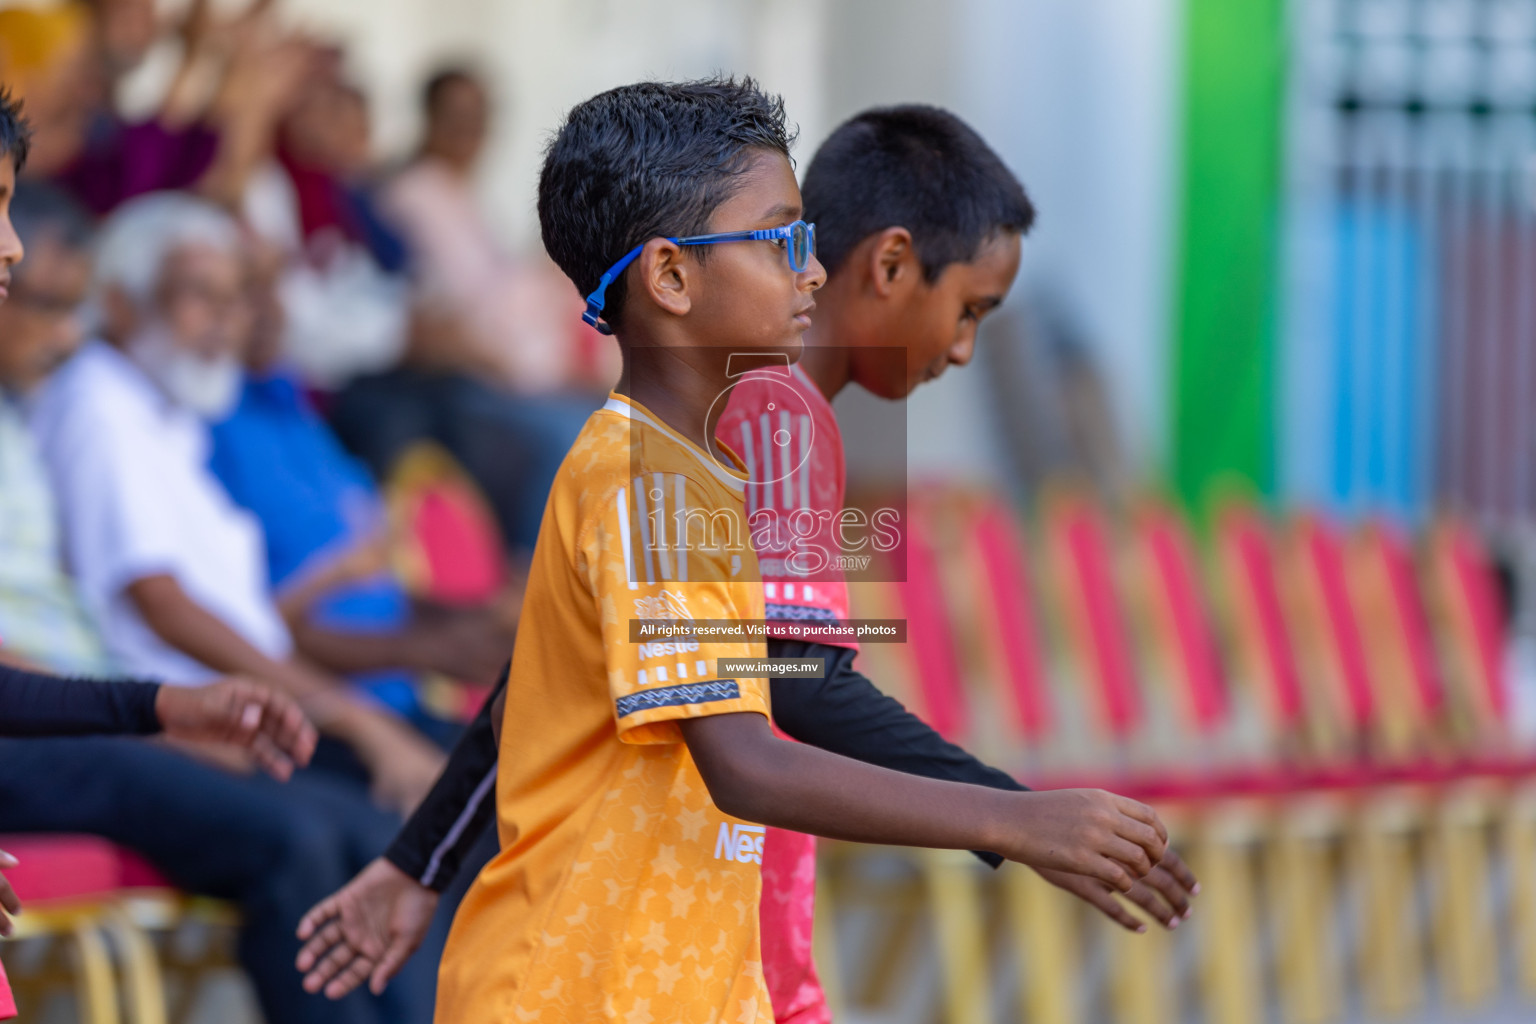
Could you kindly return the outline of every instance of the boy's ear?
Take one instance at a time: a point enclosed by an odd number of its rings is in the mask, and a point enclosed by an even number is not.
[[[683,251],[681,247],[665,238],[656,238],[646,243],[637,261],[639,279],[635,284],[659,307],[666,312],[679,316],[686,315],[691,308],[690,284],[696,283],[690,279],[690,272],[693,268],[683,257]]]
[[[906,283],[917,271],[916,257],[911,235],[907,228],[897,226],[888,228],[874,236],[868,253],[870,275],[876,294],[884,298]]]

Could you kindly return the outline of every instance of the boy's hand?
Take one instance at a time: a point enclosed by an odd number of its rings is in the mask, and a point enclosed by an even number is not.
[[[341,999],[367,980],[372,993],[378,996],[419,945],[430,926],[439,901],[438,893],[416,882],[381,857],[368,865],[355,879],[310,910],[300,922],[297,935],[304,943],[295,965],[304,974],[303,987],[309,994],[323,991],[328,999]]]
[[[1038,870],[1052,870],[1086,876],[1120,892],[1129,893],[1139,879],[1146,877],[1163,859],[1167,850],[1167,830],[1154,811],[1140,802],[1101,790],[1078,789],[1017,793],[1020,806],[1028,809],[1009,825],[1015,837],[1009,848],[996,851]]]
[[[21,912],[21,903],[9,883],[4,877],[0,875],[0,936],[9,937],[13,932],[14,926],[9,916]],[[4,851],[0,851],[0,867],[13,868],[19,864],[16,858]]]
[[[155,698],[155,711],[167,737],[184,741],[222,743],[249,750],[261,767],[275,778],[286,781],[297,766],[307,765],[313,754],[318,735],[293,699],[255,683],[233,678],[200,687],[162,685]]]
[[[1169,849],[1160,864],[1125,893],[1126,898],[1139,906],[1170,931],[1192,914],[1191,900],[1199,891],[1199,883],[1177,853]],[[1081,875],[1049,869],[1037,871],[1048,882],[1085,901],[1128,930],[1143,934],[1147,929],[1116,900],[1111,889],[1098,880]]]

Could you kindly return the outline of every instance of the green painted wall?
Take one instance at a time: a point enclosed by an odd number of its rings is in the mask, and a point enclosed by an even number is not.
[[[1269,495],[1275,483],[1276,331],[1284,30],[1284,0],[1186,0],[1184,126],[1181,243],[1173,374],[1172,478],[1176,490],[1197,509],[1213,485],[1234,477]]]

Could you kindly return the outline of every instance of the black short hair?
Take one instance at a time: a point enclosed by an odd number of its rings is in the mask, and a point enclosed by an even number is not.
[[[31,127],[23,112],[21,101],[13,97],[8,87],[0,86],[0,154],[11,157],[15,173],[19,174],[24,166],[29,152],[32,132]]]
[[[753,150],[768,150],[788,156],[795,132],[787,126],[782,98],[765,93],[752,79],[717,78],[680,83],[646,82],[620,87],[591,98],[571,110],[547,149],[538,187],[538,210],[543,242],[550,255],[584,296],[597,286],[603,273],[629,250],[655,237],[703,233],[716,209],[736,191],[739,176]],[[608,287],[603,317],[614,329],[619,327],[625,295],[622,278]]]
[[[1035,220],[1035,210],[1021,183],[985,141],[954,113],[929,105],[904,105],[866,110],[840,125],[821,146],[806,171],[802,187],[807,220],[816,224],[819,259],[831,274],[863,239],[894,226],[909,229],[927,281],[933,282],[947,265],[972,261],[985,241],[1001,230],[1026,234]]]

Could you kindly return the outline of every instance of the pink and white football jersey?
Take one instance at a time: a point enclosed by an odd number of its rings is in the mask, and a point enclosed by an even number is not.
[[[715,430],[718,438],[742,456],[751,479],[746,489],[747,518],[764,583],[766,617],[770,622],[769,635],[794,637],[785,629],[774,629],[772,622],[844,620],[849,616],[848,590],[840,564],[839,518],[843,513],[846,474],[842,438],[830,403],[798,365],[751,370],[729,389],[727,407]],[[857,648],[855,640],[819,641]]]
[[[839,552],[837,525],[844,503],[845,465],[841,434],[830,403],[798,365],[753,370],[745,374],[729,389],[727,408],[716,428],[717,437],[743,458],[750,478],[745,491],[748,519],[763,578],[770,636],[794,636],[774,622],[845,620],[849,617],[848,587],[835,557]],[[769,827],[763,847],[760,922],[764,974],[778,1024],[829,1024],[831,1017],[812,957],[816,855],[815,837]],[[826,641],[855,648],[856,641]]]

